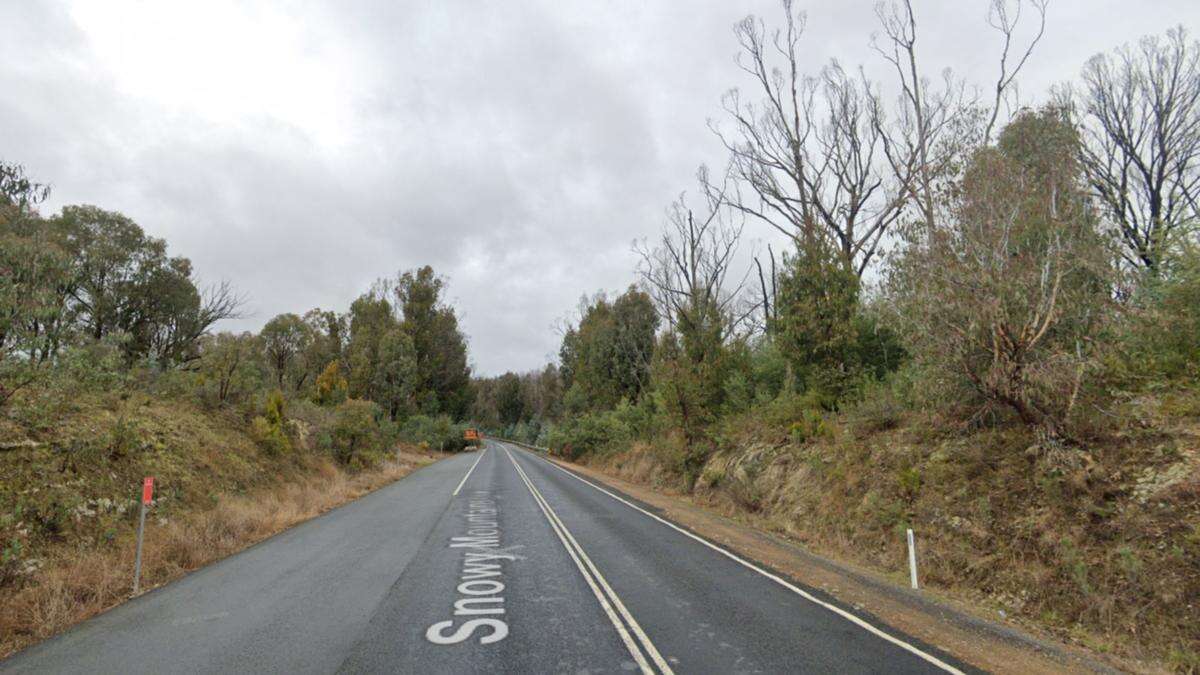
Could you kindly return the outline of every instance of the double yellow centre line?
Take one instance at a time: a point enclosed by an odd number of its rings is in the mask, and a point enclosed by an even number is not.
[[[504,447],[505,452],[589,586],[628,650],[643,673],[652,674],[656,672],[651,661],[662,674],[673,675],[673,671],[602,575],[567,528],[532,482],[508,449]]]

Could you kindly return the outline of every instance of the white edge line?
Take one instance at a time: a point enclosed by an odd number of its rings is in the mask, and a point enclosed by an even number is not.
[[[488,448],[485,446],[473,464],[452,493],[452,496],[457,496],[465,483],[475,468],[486,453]]]
[[[642,508],[615,494],[581,477],[549,460],[543,460],[555,468],[641,513],[660,522],[754,571],[772,580],[808,600],[837,614],[873,634],[910,652],[947,672],[957,675],[965,675],[962,671],[913,645],[891,635],[849,612],[824,601],[783,579],[681,527]]]
[[[502,446],[520,477],[525,484],[557,536],[577,567],[616,630],[626,648],[634,658],[641,672],[653,675],[653,670],[624,625],[620,621],[608,599],[602,592],[552,517],[548,504],[544,502],[507,447]]]

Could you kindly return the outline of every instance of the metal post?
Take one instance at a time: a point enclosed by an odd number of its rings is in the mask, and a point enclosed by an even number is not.
[[[140,512],[135,560],[135,571],[133,587],[133,594],[138,594],[140,587],[140,577],[144,531],[147,507],[146,503],[143,501],[140,507]]]
[[[135,559],[135,569],[133,589],[135,595],[140,591],[140,580],[142,553],[146,513],[148,506],[152,503],[154,479],[152,476],[146,476],[143,481],[143,485],[137,539],[137,545]]]
[[[910,527],[907,531],[908,556],[909,560],[911,586],[914,590],[919,588],[918,582],[915,543],[913,530]]]

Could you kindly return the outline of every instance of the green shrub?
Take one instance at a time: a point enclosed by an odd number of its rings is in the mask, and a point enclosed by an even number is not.
[[[855,377],[859,366],[856,360],[856,321],[862,282],[825,237],[808,236],[798,241],[795,251],[784,255],[779,280],[776,315],[771,327],[780,348],[807,389],[822,389],[835,399],[840,398]]]
[[[467,424],[456,423],[447,415],[411,415],[398,429],[398,437],[407,442],[427,448],[447,452],[459,452],[465,450],[468,444],[464,437]]]
[[[809,408],[802,411],[800,418],[789,427],[790,436],[793,443],[800,445],[812,440],[830,435],[830,431],[821,413],[815,409]]]
[[[351,399],[343,402],[336,408],[334,421],[329,433],[329,441],[332,453],[337,462],[353,469],[362,469],[372,467],[385,456],[387,451],[385,434],[379,423],[383,413],[379,406],[370,401]]]
[[[602,454],[632,440],[635,434],[630,422],[637,419],[637,413],[626,402],[616,410],[581,415],[570,419],[555,427],[547,437],[547,442],[555,453],[568,459],[576,459],[587,455]]]
[[[1194,379],[1200,376],[1200,246],[1188,246],[1172,259],[1167,271],[1160,277],[1146,277],[1135,299],[1131,316],[1120,338],[1121,354],[1109,367],[1124,379],[1134,381],[1160,381],[1164,379]]]
[[[110,460],[123,457],[133,452],[141,446],[140,432],[136,422],[121,413],[115,421],[109,432],[107,442],[107,456]]]
[[[286,432],[285,402],[281,391],[275,389],[267,397],[264,415],[253,419],[251,425],[251,436],[272,455],[284,454],[292,449],[292,443]]]
[[[922,478],[919,469],[915,467],[900,468],[896,477],[898,487],[902,495],[911,500],[915,498],[920,488],[922,482]]]
[[[863,397],[848,410],[846,417],[848,424],[859,437],[894,429],[900,425],[904,414],[904,406],[889,382],[868,385],[864,390]]]
[[[125,334],[107,336],[101,340],[90,340],[79,345],[66,348],[59,358],[55,371],[56,379],[82,390],[96,390],[116,388],[126,382],[129,372],[123,353],[124,344],[129,340]]]

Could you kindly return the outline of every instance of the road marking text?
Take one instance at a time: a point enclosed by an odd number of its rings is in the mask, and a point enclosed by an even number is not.
[[[453,617],[485,616],[489,618],[469,618],[456,625],[457,619],[443,620],[430,625],[425,634],[427,641],[440,645],[458,644],[481,632],[477,643],[484,645],[495,643],[506,638],[509,631],[507,623],[500,617],[505,615],[504,583],[498,579],[503,575],[502,561],[517,559],[514,554],[500,548],[500,535],[497,504],[484,489],[471,492],[465,516],[467,527],[465,536],[452,537],[449,548],[465,548],[462,569],[456,590],[460,597],[453,602]]]

